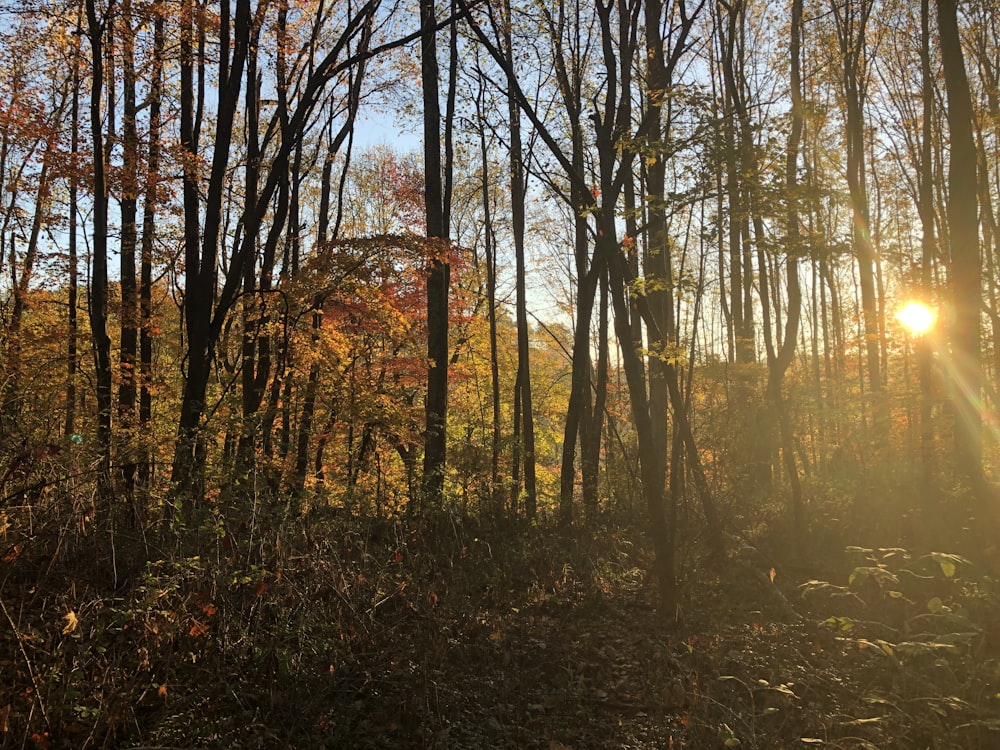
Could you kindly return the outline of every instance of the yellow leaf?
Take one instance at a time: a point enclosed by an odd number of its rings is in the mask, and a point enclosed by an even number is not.
[[[774,567],[771,567],[769,573],[770,581],[773,583],[775,579],[776,575],[776,571]]]
[[[72,633],[77,629],[79,622],[75,613],[71,609],[64,617],[65,625],[62,631],[62,635],[68,635]]]

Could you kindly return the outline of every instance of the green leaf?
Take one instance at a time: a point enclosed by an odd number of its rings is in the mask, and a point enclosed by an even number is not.
[[[960,566],[968,566],[972,564],[968,559],[960,555],[940,552],[933,552],[928,555],[937,564],[945,578],[953,578]]]
[[[932,597],[927,604],[927,609],[933,614],[938,614],[950,611],[939,597]]]
[[[852,618],[839,616],[831,616],[820,623],[821,626],[833,631],[848,632],[854,628],[855,622]]]
[[[852,587],[860,587],[871,578],[881,588],[887,584],[896,585],[900,584],[897,576],[883,566],[859,566],[854,569],[849,578],[849,585]]]
[[[856,567],[849,576],[849,584],[852,588],[863,583],[868,580],[870,573],[870,569],[866,567]]]

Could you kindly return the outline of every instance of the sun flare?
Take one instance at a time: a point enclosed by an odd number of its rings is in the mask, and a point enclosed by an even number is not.
[[[936,314],[934,310],[922,302],[912,300],[905,303],[896,313],[896,317],[911,334],[920,336],[928,332],[934,325],[936,318]]]

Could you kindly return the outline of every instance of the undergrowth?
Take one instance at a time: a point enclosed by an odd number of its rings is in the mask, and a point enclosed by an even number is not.
[[[935,552],[851,548],[852,563],[832,581],[798,581],[787,566],[749,548],[722,571],[692,563],[683,585],[682,622],[670,623],[656,610],[642,519],[608,518],[601,528],[565,530],[543,524],[531,529],[498,528],[471,517],[381,520],[317,513],[228,523],[218,510],[186,545],[170,528],[145,540],[119,531],[115,574],[110,577],[100,531],[46,524],[42,517],[4,528],[0,582],[0,748],[335,748],[349,747],[668,748],[992,748],[1000,741],[1000,594],[995,580],[963,556]]]

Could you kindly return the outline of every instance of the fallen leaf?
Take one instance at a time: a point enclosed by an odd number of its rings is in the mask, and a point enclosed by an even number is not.
[[[79,622],[75,613],[71,609],[64,617],[65,625],[62,631],[62,635],[69,635],[77,629]]]
[[[209,631],[209,626],[199,621],[195,621],[189,629],[189,636],[196,638],[203,636]]]
[[[10,704],[8,704],[0,709],[0,732],[5,733],[9,731],[9,718],[12,708]]]
[[[163,698],[161,699],[166,699],[168,692],[168,688],[166,683],[162,683],[158,688],[157,693],[158,697]]]

